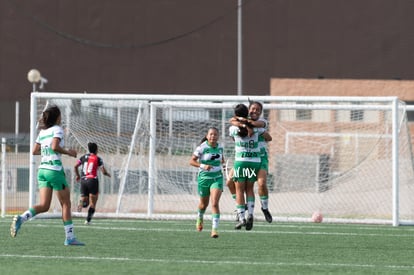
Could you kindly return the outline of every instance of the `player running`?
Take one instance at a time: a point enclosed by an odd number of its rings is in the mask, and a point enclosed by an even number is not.
[[[195,150],[190,160],[190,165],[199,168],[197,180],[198,180],[198,193],[200,198],[197,213],[196,230],[202,231],[203,227],[204,214],[211,200],[212,216],[212,225],[211,238],[218,238],[218,232],[217,232],[220,219],[220,213],[219,202],[223,189],[223,180],[222,165],[224,162],[223,151],[224,151],[222,146],[218,144],[219,133],[218,129],[214,127],[209,127],[207,134],[202,140],[198,147]]]
[[[85,224],[89,225],[96,210],[96,204],[98,200],[99,193],[99,189],[98,170],[101,169],[103,175],[110,177],[111,176],[105,168],[102,158],[97,155],[98,147],[96,143],[88,143],[88,148],[89,152],[78,159],[74,167],[74,169],[76,176],[76,181],[81,183],[80,190],[80,201],[78,207],[78,212],[81,212],[83,206],[85,208],[89,206]],[[81,169],[82,173],[80,176],[78,167],[82,167]]]
[[[21,215],[14,216],[10,229],[11,236],[15,238],[20,229],[22,224],[39,214],[48,211],[52,202],[53,191],[55,191],[58,199],[62,207],[62,218],[66,237],[63,245],[79,245],[83,246],[84,244],[76,239],[72,220],[71,211],[70,188],[66,180],[65,173],[62,164],[61,155],[65,154],[73,157],[77,157],[77,152],[72,149],[64,149],[64,132],[61,126],[61,113],[59,108],[53,105],[43,111],[39,124],[41,129],[35,142],[32,152],[33,155],[41,155],[41,162],[38,168],[37,177],[39,190],[40,202],[27,210]]]

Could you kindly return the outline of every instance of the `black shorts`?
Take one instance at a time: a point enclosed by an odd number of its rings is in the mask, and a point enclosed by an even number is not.
[[[99,183],[98,179],[94,178],[96,179],[81,179],[80,191],[80,195],[83,197],[84,196],[89,196],[89,194],[96,195],[99,193]]]

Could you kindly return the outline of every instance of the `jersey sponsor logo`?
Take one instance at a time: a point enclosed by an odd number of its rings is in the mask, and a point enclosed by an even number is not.
[[[221,157],[221,155],[219,154],[212,154],[210,158],[210,160],[220,159]]]
[[[251,158],[258,157],[258,153],[254,152],[242,152],[241,155],[242,158]]]
[[[254,140],[250,140],[246,142],[241,141],[237,143],[236,142],[236,146],[243,148],[249,149],[256,148],[256,142]]]

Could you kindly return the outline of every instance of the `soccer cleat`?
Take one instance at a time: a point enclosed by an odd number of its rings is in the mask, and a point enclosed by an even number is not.
[[[203,229],[203,219],[197,218],[196,227],[197,231],[201,232]]]
[[[211,238],[218,238],[219,237],[218,233],[214,228],[211,232]]]
[[[85,244],[79,241],[75,238],[71,238],[73,239],[66,239],[64,243],[65,246],[84,246]]]
[[[262,211],[265,217],[265,220],[269,223],[273,222],[272,221],[272,216],[269,211],[270,210],[266,209],[261,208]]]
[[[247,219],[246,226],[246,230],[248,230],[248,231],[252,229],[253,227],[253,222],[254,218],[253,220],[253,215],[249,215]]]
[[[235,221],[238,222],[239,220],[239,212],[238,214],[237,210],[233,211],[235,212]]]
[[[246,221],[244,218],[243,220],[238,222],[235,227],[236,230],[240,230],[243,226],[246,226]]]
[[[10,227],[10,231],[11,237],[15,238],[21,226],[22,222],[22,220],[20,216],[16,215],[17,216],[14,216]]]
[[[87,225],[89,225],[93,222],[85,220],[84,224]]]

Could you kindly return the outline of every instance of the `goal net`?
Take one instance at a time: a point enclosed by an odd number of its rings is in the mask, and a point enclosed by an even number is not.
[[[364,222],[400,224],[414,220],[413,206],[413,166],[410,135],[408,131],[404,103],[394,98],[334,97],[275,97],[268,96],[251,98],[264,103],[264,116],[269,122],[268,130],[274,140],[268,143],[269,159],[268,185],[269,189],[269,208],[275,220],[288,220],[309,221],[313,211],[322,211],[325,221]],[[234,143],[228,136],[229,120],[233,113],[233,107],[240,102],[248,105],[248,97],[221,96],[200,96],[77,94],[53,93],[32,93],[32,140],[37,136],[36,122],[47,104],[55,104],[60,107],[65,131],[65,147],[76,148],[79,157],[87,152],[87,142],[97,142],[99,149],[98,154],[103,158],[105,166],[111,174],[110,178],[100,175],[100,197],[98,202],[96,216],[114,217],[173,218],[181,219],[194,218],[199,198],[197,192],[197,169],[188,164],[194,150],[206,133],[209,126],[220,128],[220,143],[225,147],[225,158],[231,160],[234,156]],[[79,196],[79,184],[74,181],[73,167],[76,160],[63,155],[67,178],[71,184],[72,202],[75,211]],[[220,202],[220,207],[223,219],[233,219],[235,204],[226,186]],[[31,205],[37,201],[36,182],[35,178],[38,159],[32,156],[31,175]],[[256,196],[256,219],[264,219],[260,209],[260,199]],[[55,200],[51,211],[60,211],[60,207]]]

